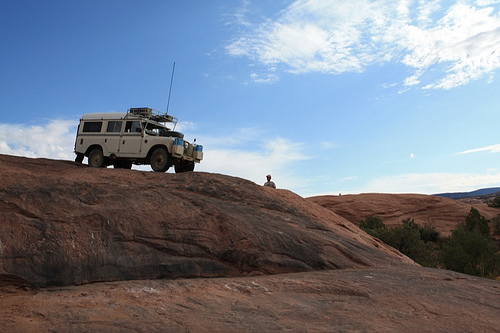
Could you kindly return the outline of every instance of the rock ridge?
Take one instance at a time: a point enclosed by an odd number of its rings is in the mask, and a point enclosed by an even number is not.
[[[335,269],[379,267],[404,263],[414,264],[410,259],[363,232],[347,220],[289,191],[269,189],[244,179],[217,174],[193,172],[179,174],[146,172],[120,169],[96,169],[71,162],[0,155],[0,174],[4,180],[0,187],[0,214],[2,232],[0,236],[0,283],[35,286],[72,285],[106,281],[171,278],[226,277],[273,274]]]

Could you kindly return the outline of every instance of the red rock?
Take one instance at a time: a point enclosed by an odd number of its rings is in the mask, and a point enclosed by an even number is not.
[[[0,214],[2,222],[0,278],[29,286],[68,285],[117,280],[197,277],[228,277],[334,269],[384,266],[390,263],[412,262],[398,252],[362,232],[348,221],[286,190],[269,189],[243,179],[216,174],[197,172],[175,174],[116,169],[96,169],[70,162],[5,156],[1,156],[0,173],[4,181],[0,188]]]
[[[289,191],[269,189],[243,179],[207,173],[162,174],[127,170],[95,169],[65,161],[0,156],[0,332],[266,332],[271,330],[301,332],[365,331],[394,332],[497,332],[499,326],[500,282],[447,271],[420,267],[398,252],[366,234],[353,224],[335,213]]]
[[[359,226],[360,221],[371,215],[380,218],[389,227],[401,225],[403,220],[410,218],[420,225],[427,224],[434,227],[444,236],[449,236],[458,223],[465,223],[465,218],[469,214],[471,207],[477,208],[479,212],[488,219],[495,217],[500,214],[500,209],[489,207],[484,203],[477,202],[472,205],[468,203],[447,198],[429,195],[413,194],[390,194],[370,193],[368,194],[333,196],[323,196],[309,197],[308,200],[317,204],[343,217],[349,221]]]

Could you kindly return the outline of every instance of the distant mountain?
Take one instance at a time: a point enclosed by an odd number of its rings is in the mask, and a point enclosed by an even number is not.
[[[474,197],[490,195],[498,193],[500,194],[500,187],[496,187],[494,188],[489,188],[481,189],[469,192],[463,192],[447,193],[435,194],[435,196],[446,197],[446,198],[457,199],[461,199]]]

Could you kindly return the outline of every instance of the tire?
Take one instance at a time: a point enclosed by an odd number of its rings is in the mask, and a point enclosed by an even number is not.
[[[174,166],[175,170],[176,173],[189,172],[195,171],[194,170],[194,166],[195,166],[194,162],[179,162],[181,163],[177,164]]]
[[[84,158],[84,154],[80,153],[77,153],[76,155],[75,162],[80,164],[82,163]]]
[[[88,162],[89,166],[101,168],[106,166],[106,161],[100,148],[94,148],[89,154],[88,158]]]
[[[182,139],[184,138],[184,134],[180,132],[174,131],[166,131],[164,136],[171,137],[177,137]]]
[[[164,148],[156,148],[152,153],[150,157],[150,164],[152,169],[156,172],[165,172],[169,169],[170,165],[170,158],[168,153],[166,149]]]

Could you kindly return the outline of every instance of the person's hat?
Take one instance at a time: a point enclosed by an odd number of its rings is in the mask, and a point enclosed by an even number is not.
[[[266,175],[267,178],[271,178],[271,175],[269,174]]]

